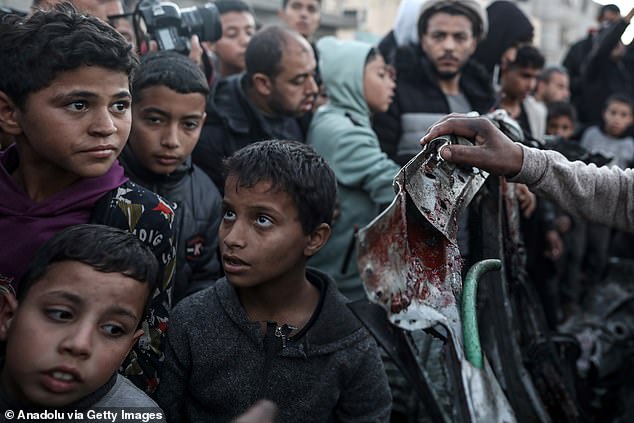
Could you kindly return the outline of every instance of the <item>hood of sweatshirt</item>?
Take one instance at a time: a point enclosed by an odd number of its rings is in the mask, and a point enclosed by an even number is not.
[[[330,35],[319,40],[317,44],[320,60],[321,77],[325,85],[329,102],[332,106],[344,109],[358,118],[369,119],[370,111],[366,101],[363,89],[363,78],[366,59],[372,48],[371,45],[357,41],[345,40],[339,40]]]

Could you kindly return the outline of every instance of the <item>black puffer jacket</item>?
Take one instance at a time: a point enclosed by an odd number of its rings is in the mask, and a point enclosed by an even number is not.
[[[203,171],[192,164],[190,157],[176,171],[168,175],[161,175],[151,172],[142,165],[128,145],[121,154],[120,161],[124,168],[127,176],[134,182],[158,194],[176,204],[175,220],[173,225],[177,254],[172,297],[173,305],[187,295],[212,285],[222,274],[217,252],[218,242],[218,229],[222,215],[221,196],[217,188]]]
[[[447,98],[438,85],[433,74],[432,65],[418,45],[414,47],[401,47],[396,51],[394,64],[398,75],[394,99],[388,111],[375,115],[373,127],[378,137],[383,151],[400,165],[404,165],[416,153],[399,147],[399,143],[408,142],[412,144],[411,139],[420,139],[425,133],[429,125],[441,116],[451,112]],[[462,70],[460,81],[460,89],[475,111],[482,113],[488,112],[494,103],[494,93],[488,75],[479,64],[469,61]]]

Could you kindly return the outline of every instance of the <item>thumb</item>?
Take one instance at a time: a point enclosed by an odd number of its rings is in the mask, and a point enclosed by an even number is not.
[[[474,161],[472,150],[477,147],[472,146],[452,144],[444,147],[440,150],[440,154],[443,159],[449,162],[460,165],[478,165]]]

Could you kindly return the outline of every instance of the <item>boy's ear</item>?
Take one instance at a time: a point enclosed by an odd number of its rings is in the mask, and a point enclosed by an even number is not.
[[[10,327],[18,305],[17,300],[13,294],[4,290],[5,289],[0,289],[0,341],[6,341],[8,332]]]
[[[0,128],[6,133],[12,135],[18,135],[22,133],[22,130],[17,118],[19,110],[10,97],[4,92],[0,90]]]
[[[122,361],[126,359],[124,358],[127,357],[132,349],[136,344],[139,339],[144,333],[145,332],[141,329],[137,329],[133,336],[127,352]]]
[[[304,255],[307,257],[313,256],[315,254],[323,247],[330,237],[331,233],[331,227],[326,223],[321,223],[312,233],[308,235],[308,242],[305,247],[304,251]]]
[[[260,95],[265,96],[269,96],[272,92],[273,88],[271,79],[267,75],[260,73],[255,73],[252,77],[252,82],[255,89]]]

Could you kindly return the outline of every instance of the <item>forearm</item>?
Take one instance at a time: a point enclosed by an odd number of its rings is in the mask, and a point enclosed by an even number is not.
[[[526,183],[537,195],[542,195],[568,212],[591,221],[634,232],[634,170],[623,170],[613,167],[598,167],[580,162],[570,162],[558,152],[539,150],[523,147],[524,156],[522,170],[510,181]]]

